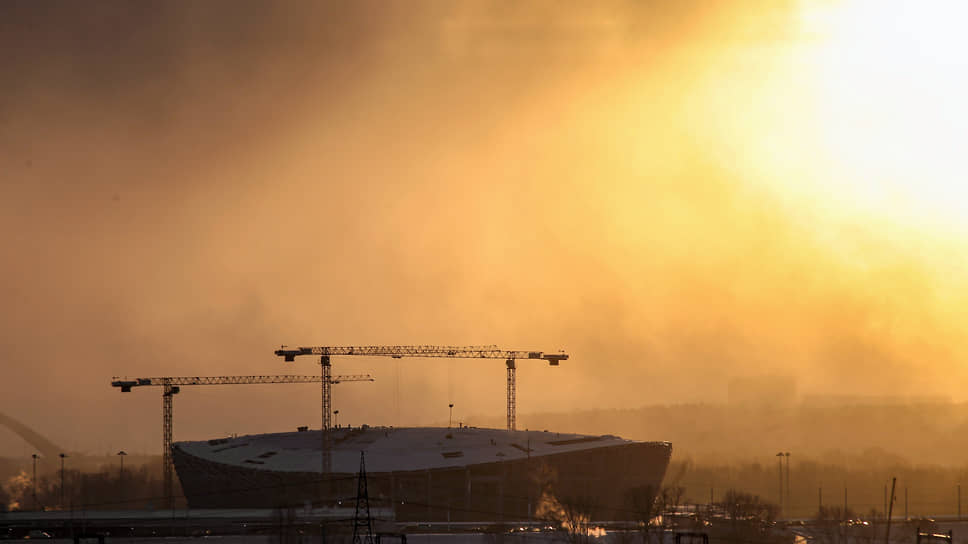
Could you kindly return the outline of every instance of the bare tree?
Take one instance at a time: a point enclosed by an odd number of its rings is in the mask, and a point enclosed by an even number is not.
[[[849,509],[845,510],[840,506],[821,506],[819,509],[814,521],[814,537],[818,544],[837,544],[844,540],[843,536],[847,528],[846,521],[855,517],[854,512]]]
[[[637,523],[646,543],[650,542],[650,536],[655,520],[665,508],[665,499],[662,493],[657,493],[656,489],[650,485],[632,487],[626,491],[623,500],[625,506],[628,510],[631,519]]]
[[[720,505],[728,522],[728,540],[735,542],[745,542],[749,543],[773,541],[771,530],[779,512],[779,505],[762,500],[759,496],[730,489],[726,493]]]

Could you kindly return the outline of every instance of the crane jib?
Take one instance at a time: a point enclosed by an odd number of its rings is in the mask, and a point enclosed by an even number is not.
[[[413,345],[411,346],[327,346],[288,348],[284,346],[273,353],[278,356],[283,357],[285,362],[295,362],[295,357],[306,355],[329,356],[337,355],[387,357],[399,359],[405,357],[450,358],[487,358],[511,360],[516,359],[532,359],[547,360],[551,366],[558,366],[560,361],[569,359],[568,353],[547,353],[539,351],[503,350],[494,345],[478,346],[451,346]]]
[[[131,379],[115,379],[111,381],[111,386],[121,388],[122,392],[130,392],[131,388],[142,386],[173,386],[196,385],[229,385],[252,384],[283,384],[318,383],[324,380],[320,375],[246,375],[244,376],[206,376],[184,377],[155,377]],[[343,375],[330,377],[333,384],[339,381],[374,381],[373,377],[367,374],[360,374],[356,375]]]

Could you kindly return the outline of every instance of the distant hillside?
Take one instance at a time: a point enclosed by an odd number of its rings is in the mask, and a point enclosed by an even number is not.
[[[588,410],[565,413],[518,414],[518,427],[593,434],[614,434],[631,439],[672,441],[676,459],[690,458],[698,462],[748,462],[769,457],[779,451],[789,451],[800,457],[838,463],[848,458],[862,455],[870,462],[881,464],[909,463],[961,466],[967,462],[963,452],[968,451],[968,403],[937,402],[904,404],[849,404],[825,403],[775,406],[704,404],[652,406],[628,410]],[[483,426],[504,426],[504,421],[497,418],[474,417],[468,419],[467,424]]]

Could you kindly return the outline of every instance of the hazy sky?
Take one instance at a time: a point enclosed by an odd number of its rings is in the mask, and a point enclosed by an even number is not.
[[[271,354],[278,345],[497,344],[511,349],[567,350],[573,358],[558,368],[520,363],[518,413],[725,399],[727,381],[734,376],[790,375],[803,393],[941,395],[965,401],[968,209],[963,157],[968,82],[956,3],[848,2],[696,2],[675,2],[183,2],[5,2],[0,5],[0,301],[0,408],[73,451],[160,450],[160,390],[121,394],[107,385],[113,376],[318,373],[310,358],[286,367]],[[503,361],[336,360],[334,373],[373,373],[377,383],[336,385],[333,395],[343,423],[418,424],[446,421],[449,401],[458,417],[504,413]],[[176,440],[319,426],[318,386],[187,387],[175,401]],[[30,453],[14,435],[0,430],[0,455]]]

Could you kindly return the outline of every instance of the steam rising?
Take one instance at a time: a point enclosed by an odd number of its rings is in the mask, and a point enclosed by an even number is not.
[[[587,537],[601,538],[608,534],[605,528],[593,525],[587,514],[579,507],[572,505],[568,508],[564,507],[554,494],[546,490],[542,492],[535,511],[535,518],[549,520],[558,523],[561,529],[571,534]]]
[[[308,360],[287,368],[270,353],[279,344],[496,344],[516,349],[567,350],[573,358],[559,368],[519,364],[519,412],[548,412],[724,398],[728,378],[764,374],[794,376],[801,391],[854,394],[964,396],[954,385],[964,378],[965,240],[892,222],[889,217],[856,217],[835,201],[809,195],[810,176],[763,179],[768,155],[752,144],[772,138],[810,154],[810,138],[795,139],[803,117],[791,115],[782,135],[771,135],[778,78],[795,72],[779,44],[796,38],[791,6],[758,10],[698,2],[621,2],[586,5],[467,2],[262,4],[233,2],[98,6],[68,3],[44,13],[31,3],[5,5],[0,14],[0,49],[13,52],[0,102],[0,196],[3,410],[72,449],[158,451],[161,400],[149,390],[123,395],[108,387],[110,376],[316,373]],[[456,418],[503,411],[503,363],[338,359],[334,373],[374,373],[376,384],[339,384],[333,393],[344,424],[413,424],[445,421],[450,401]],[[318,422],[318,391],[310,386],[185,387],[175,402],[175,439],[201,439],[221,434],[277,431]]]
[[[21,472],[13,477],[8,478],[0,491],[6,491],[11,498],[6,506],[8,510],[17,510],[27,502],[27,495],[31,485],[31,479],[25,472]]]

